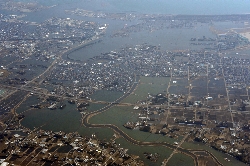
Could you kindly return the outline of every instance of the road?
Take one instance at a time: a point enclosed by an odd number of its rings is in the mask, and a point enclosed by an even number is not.
[[[226,90],[228,103],[228,108],[230,112],[231,117],[231,121],[234,125],[233,113],[232,112],[230,101],[229,94],[229,90],[228,90],[226,82],[223,67],[222,69],[222,73],[224,80],[224,82]],[[220,63],[222,63],[222,56],[220,59]]]

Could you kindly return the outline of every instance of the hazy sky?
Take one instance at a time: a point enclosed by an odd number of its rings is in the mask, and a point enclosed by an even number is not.
[[[124,10],[133,10],[141,12],[163,13],[168,14],[233,14],[250,13],[250,0],[106,0],[110,5],[114,5],[117,9]]]
[[[16,1],[33,2],[31,1],[39,2],[45,5],[61,4],[65,4],[70,8],[77,8],[75,7],[82,8],[88,10],[102,10],[108,12],[116,12],[135,11],[141,13],[155,13],[160,14],[158,13],[167,14],[235,14],[250,13],[250,0],[45,0],[14,0]]]

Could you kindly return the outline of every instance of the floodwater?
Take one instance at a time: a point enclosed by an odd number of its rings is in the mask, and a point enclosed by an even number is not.
[[[188,28],[172,29],[163,29],[152,31],[144,30],[140,32],[133,32],[128,35],[130,36],[122,37],[110,37],[114,31],[120,30],[121,25],[116,25],[113,20],[109,20],[111,22],[107,21],[111,29],[108,28],[105,37],[101,38],[101,42],[94,44],[86,46],[70,54],[69,53],[69,57],[76,60],[85,60],[92,57],[101,55],[101,53],[106,53],[112,51],[116,51],[122,48],[127,47],[132,47],[135,45],[139,45],[145,43],[156,46],[161,46],[161,49],[170,51],[177,50],[196,49],[200,47],[196,46],[190,45],[190,38],[201,38],[205,35],[208,38],[215,38],[215,35],[209,31],[209,26],[205,24],[198,24],[194,27],[189,29]],[[126,22],[122,22],[122,25],[126,24]]]
[[[159,3],[154,6],[151,11],[145,11],[145,5],[155,4],[154,1],[146,0],[149,4],[138,1],[131,0],[123,1],[111,0],[103,1],[99,0],[87,1],[85,0],[86,4],[77,6],[76,3],[69,3],[73,1],[65,0],[52,0],[43,2],[47,5],[59,4],[56,7],[30,14],[25,19],[31,21],[41,22],[51,17],[67,17],[91,21],[95,21],[102,24],[107,23],[108,27],[106,35],[100,39],[100,42],[84,47],[70,54],[70,58],[77,60],[86,60],[89,58],[114,50],[118,50],[123,47],[146,43],[158,46],[161,46],[161,50],[180,50],[198,48],[190,45],[190,39],[194,37],[197,38],[205,36],[208,37],[215,38],[215,35],[209,31],[209,26],[206,24],[198,24],[194,27],[189,29],[163,29],[151,32],[146,30],[135,33],[131,33],[126,37],[109,37],[115,32],[123,28],[125,24],[130,25],[140,23],[140,21],[136,20],[132,22],[103,19],[81,17],[79,16],[66,15],[64,11],[66,9],[74,9],[75,7],[97,11],[101,9],[106,12],[115,12],[122,11],[124,12],[138,10],[137,12],[143,13],[147,12],[152,13],[191,14],[208,14],[207,7],[208,0],[202,0],[206,4],[203,6],[199,5],[198,1],[187,1],[192,3],[197,10],[191,10],[190,7],[183,5],[184,0],[177,1],[171,0],[172,3],[166,9],[162,4],[166,5],[164,0],[159,0]],[[81,134],[86,135],[90,135],[94,132],[103,139],[112,137],[113,133],[110,129],[92,129],[84,128],[81,124],[81,114],[76,109],[75,105],[67,105],[64,109],[50,110],[46,108],[42,109],[30,109],[28,105],[35,104],[38,100],[34,99],[21,106],[18,111],[19,113],[24,112],[26,117],[22,120],[21,124],[26,127],[33,129],[35,127],[39,127],[46,130],[72,132],[78,131]],[[96,100],[107,101],[113,101],[123,94],[116,92],[98,91],[91,97]],[[216,23],[214,28],[223,29],[241,27],[238,23],[230,22],[226,22],[224,23]],[[225,1],[214,1],[215,3],[211,3],[211,6],[217,6],[214,8],[208,8],[215,10],[214,14],[232,14],[228,11],[225,13],[219,13],[225,10],[219,10],[219,4]],[[101,104],[91,104],[91,111],[99,109],[103,106]],[[250,12],[246,8],[247,5],[243,5],[242,8],[241,13],[245,13]],[[232,13],[239,13],[237,10],[231,7],[226,7],[232,9]],[[139,153],[135,149],[133,153]],[[182,13],[175,13],[178,11],[182,11]],[[241,3],[245,3],[247,1],[241,1]],[[181,8],[186,10],[178,10]],[[236,0],[231,2],[236,3]],[[239,6],[237,2],[236,6]]]
[[[101,41],[91,45],[86,46],[70,54],[69,57],[77,60],[86,60],[92,57],[114,50],[118,50],[124,47],[146,43],[157,46],[161,46],[161,50],[175,50],[194,49],[198,46],[190,46],[190,38],[200,38],[204,36],[208,38],[215,38],[215,36],[209,29],[209,25],[205,23],[198,23],[192,28],[161,29],[153,31],[143,30],[137,33],[133,32],[126,37],[111,37],[111,35],[117,31],[121,30],[124,26],[134,25],[141,23],[140,20],[126,21],[97,18],[89,18],[71,15],[67,15],[64,10],[78,8],[95,11],[114,12],[128,12],[166,14],[187,14],[190,10],[190,6],[183,6],[181,2],[171,0],[171,4],[161,0],[156,5],[155,1],[147,0],[145,4],[140,1],[134,1],[130,0],[126,1],[120,1],[110,0],[104,1],[100,0],[88,1],[77,1],[75,4],[68,0],[53,0],[51,1],[40,1],[45,5],[52,5],[56,4],[58,6],[33,13],[28,13],[24,20],[39,22],[41,22],[52,17],[69,17],[73,19],[78,19],[97,22],[101,24],[108,24],[108,28],[104,37],[100,38]],[[48,110],[47,108],[39,110],[29,109],[29,105],[34,104],[37,100],[29,100],[26,106],[24,104],[19,108],[18,113],[25,111],[26,118],[21,122],[25,126],[31,128],[40,126],[44,129],[51,130],[64,130],[70,132],[79,130],[80,126],[80,121],[81,115],[74,107],[68,106],[62,110]],[[123,94],[116,92],[98,91],[91,97],[96,100],[107,101],[113,101]],[[194,6],[198,10],[192,10],[192,14],[206,14],[206,5],[208,5],[207,0],[204,0],[204,6],[199,5],[196,1],[185,1]],[[215,28],[224,29],[237,27],[243,27],[242,23],[228,22],[222,23],[214,23]],[[242,9],[232,10],[232,13],[244,13],[248,10],[242,5]],[[212,9],[214,14],[229,14],[230,12],[223,13],[222,10],[217,10],[217,8],[209,8]],[[91,105],[91,110],[95,109],[99,109],[101,105]],[[154,7],[150,10],[145,10],[150,4]],[[215,4],[211,4],[212,6],[218,3],[222,3],[219,1],[214,1]],[[178,10],[180,7],[186,10]],[[52,123],[55,119],[57,123]],[[163,9],[164,5],[168,7]],[[8,14],[13,13],[5,11]],[[237,10],[243,11],[241,12],[237,12]],[[72,125],[65,125],[68,123]],[[177,10],[180,13],[176,13]]]

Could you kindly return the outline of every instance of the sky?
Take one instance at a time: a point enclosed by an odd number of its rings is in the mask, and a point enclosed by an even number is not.
[[[212,15],[215,14],[239,14],[250,13],[250,0],[48,0],[16,0],[14,1],[33,2],[38,2],[44,5],[52,5],[56,4],[65,5],[71,8],[82,8],[88,10],[100,10],[106,12],[127,12],[134,11],[139,13],[170,14],[197,14],[201,15],[208,14]]]
[[[106,0],[110,5],[114,5],[114,8],[116,8],[121,11],[130,10],[136,11],[144,13],[148,12],[153,13],[176,14],[235,14],[250,13],[250,0]]]

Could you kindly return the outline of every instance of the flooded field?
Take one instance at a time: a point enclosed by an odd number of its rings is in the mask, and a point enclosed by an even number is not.
[[[218,94],[226,96],[227,95],[226,90],[224,79],[219,79],[215,80],[214,78],[210,78],[209,80],[208,87],[208,92],[210,96],[214,98],[218,97]]]
[[[76,106],[74,105],[70,105],[62,109],[51,110],[46,108],[40,109],[32,109],[24,113],[25,117],[22,121],[21,124],[26,127],[28,128],[39,127],[42,129],[46,130],[59,131],[72,132],[77,131],[81,124],[81,114],[76,110]]]
[[[116,142],[121,145],[119,146],[122,147],[126,149],[130,149],[128,151],[129,154],[138,154],[138,155],[142,161],[144,161],[148,166],[161,165],[162,161],[166,158],[169,157],[172,152],[172,150],[166,147],[159,146],[155,147],[145,146],[138,146],[128,142],[122,138],[118,138],[120,139],[116,139]],[[159,157],[157,161],[155,162],[150,161],[149,159],[146,159],[146,155],[145,157],[144,152],[148,153],[152,153],[153,154],[158,153],[159,155]]]
[[[57,109],[53,110],[46,108],[39,109],[31,108],[30,105],[38,104],[40,102],[35,96],[31,96],[17,109],[17,113],[21,113],[25,115],[25,118],[20,122],[23,126],[31,129],[40,127],[42,129],[54,131],[58,131],[73,132],[78,131],[82,124],[81,123],[81,118],[82,116],[79,111],[77,111],[76,105],[67,103],[65,108],[63,109]],[[89,104],[91,105],[87,108],[86,112],[90,112],[95,111],[105,106],[106,105],[100,104]],[[92,131],[91,134],[93,133]]]
[[[106,106],[105,104],[101,104],[91,103],[90,104],[87,108],[86,112],[92,112],[100,109]]]
[[[170,80],[170,77],[141,77],[139,84],[136,90],[129,96],[121,102],[130,103],[135,103],[140,100],[146,100],[148,95],[149,94],[153,95],[157,95],[159,93],[166,93],[167,88]]]
[[[102,37],[100,41],[94,44],[87,45],[73,52],[68,55],[71,59],[85,61],[90,58],[101,55],[102,53],[106,53],[114,50],[116,51],[127,46],[132,47],[136,45],[146,43],[151,45],[160,46],[162,50],[178,50],[197,49],[204,48],[204,46],[192,45],[190,39],[194,37],[199,38],[203,37],[205,33],[207,38],[214,38],[217,36],[211,32],[207,23],[197,23],[194,27],[190,28],[182,28],[184,29],[177,28],[169,29],[163,28],[155,30],[150,31],[146,30],[142,30],[138,32],[130,32],[128,36],[124,37],[110,37],[116,32],[120,30],[124,24],[130,25],[132,23],[128,21],[127,22],[123,22],[116,20],[109,20],[109,28],[107,29],[106,36]],[[94,21],[103,22],[103,19],[97,19]],[[134,24],[139,24],[142,22],[138,21]],[[162,25],[159,23],[159,27]],[[154,24],[158,24],[157,22]]]
[[[31,109],[31,107],[29,106],[39,104],[41,102],[38,98],[38,96],[34,95],[33,97],[32,95],[30,96],[16,109],[16,113],[17,113],[19,114]]]
[[[108,128],[89,128],[82,126],[77,130],[78,133],[87,137],[91,137],[93,133],[94,134],[95,134],[98,139],[103,140],[110,140],[112,137],[113,139],[114,131]]]
[[[91,97],[92,100],[99,101],[103,101],[112,102],[114,101],[123,95],[123,92],[114,91],[102,90],[98,90],[100,91],[96,91]]]
[[[138,129],[130,130],[131,129],[126,129],[123,125],[129,121],[135,122],[137,121],[138,113],[140,113],[136,110],[133,110],[133,107],[128,107],[120,106],[118,107],[113,107],[111,108],[107,111],[97,115],[93,117],[89,120],[90,123],[95,124],[113,124],[120,128],[123,131],[133,138],[140,141],[145,141],[149,142],[154,141],[164,142],[173,143],[178,140],[167,137],[159,134],[159,135],[146,132],[139,131]]]
[[[179,95],[183,94],[184,95],[188,95],[189,92],[188,87],[189,86],[188,79],[186,78],[179,78],[173,77],[171,82],[170,85],[169,90],[168,90],[170,94],[174,94]]]
[[[172,166],[178,166],[182,165],[189,166],[194,166],[194,163],[192,158],[188,156],[181,153],[176,153],[176,155],[175,153],[169,161],[168,164]]]
[[[250,59],[250,54],[249,56],[250,49],[248,48],[249,49],[244,49],[230,50],[230,52],[226,52],[226,54],[223,54],[223,56],[228,57],[235,57],[245,59]]]
[[[192,79],[191,86],[192,84],[191,92],[191,96],[192,96],[194,101],[201,100],[202,100],[202,99],[205,95],[206,97],[208,92],[207,89],[207,77],[198,77],[197,79],[193,80]]]
[[[228,88],[229,94],[230,96],[231,94],[235,96],[233,97],[240,98],[242,97],[240,96],[247,95],[247,92],[245,88],[241,89],[233,88]]]
[[[212,153],[223,165],[230,166],[236,166],[234,165],[241,166],[245,166],[245,164],[241,162],[240,162],[231,156],[227,154],[223,153],[220,152],[213,149],[212,148],[205,145],[201,143],[193,142],[195,143],[190,143],[184,142],[182,145],[183,148],[198,150],[201,149],[206,150]],[[230,160],[230,162],[225,160],[225,158],[231,159]]]

